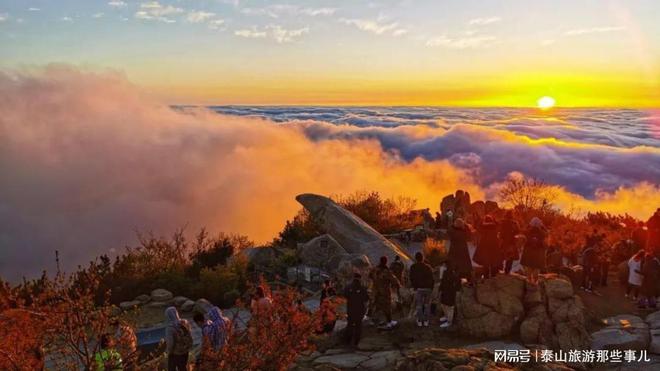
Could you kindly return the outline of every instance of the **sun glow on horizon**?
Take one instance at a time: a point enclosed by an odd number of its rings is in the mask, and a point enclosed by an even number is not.
[[[537,106],[542,110],[547,110],[555,106],[556,102],[555,99],[549,96],[544,96],[540,98],[539,98],[537,102]]]

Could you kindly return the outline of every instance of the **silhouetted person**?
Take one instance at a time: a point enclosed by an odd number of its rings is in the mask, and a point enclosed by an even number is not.
[[[399,255],[395,256],[394,260],[390,265],[390,269],[394,275],[399,281],[401,283],[403,283],[403,275],[405,268],[404,264],[401,261],[401,259]]]
[[[444,316],[440,319],[441,323],[440,328],[449,328],[453,323],[454,313],[454,309],[456,301],[456,294],[461,288],[461,278],[458,272],[453,267],[451,262],[446,262],[446,268],[442,276],[440,286],[440,301]]]
[[[388,261],[386,256],[381,256],[379,264],[372,272],[372,276],[374,292],[374,301],[375,307],[374,316],[376,312],[381,312],[386,317],[385,329],[391,329],[398,323],[392,319],[392,292],[400,287],[400,283],[390,270],[387,264]]]
[[[529,278],[531,283],[537,283],[540,271],[545,269],[546,265],[546,244],[545,240],[547,235],[547,231],[543,223],[538,217],[531,218],[531,220],[525,236],[525,244],[520,263],[530,271]]]
[[[362,284],[360,274],[355,273],[353,280],[345,289],[344,294],[347,300],[347,325],[345,334],[346,336],[346,341],[351,347],[356,347],[360,340],[362,328],[362,322],[367,311],[367,305],[369,301],[367,290]]]
[[[167,321],[167,325],[165,335],[166,345],[166,349],[168,356],[168,371],[186,371],[189,353],[192,348],[193,343],[190,325],[185,319],[181,319],[175,307],[169,307],[165,310],[165,314]]]
[[[640,308],[647,308],[655,309],[657,304],[655,299],[658,295],[658,282],[660,279],[660,260],[657,253],[653,254],[651,253],[647,253],[643,263],[641,272],[643,277],[642,284],[640,290],[640,300],[639,304]]]
[[[508,210],[499,225],[499,233],[502,251],[504,255],[505,263],[504,270],[505,274],[509,274],[512,268],[513,262],[520,259],[518,248],[516,242],[516,235],[518,235],[520,231],[518,224],[513,218],[512,211]]]
[[[478,241],[476,250],[474,256],[474,261],[483,266],[484,272],[484,278],[489,279],[487,278],[493,277],[498,273],[499,269],[502,265],[503,259],[503,255],[500,247],[500,243],[498,235],[498,226],[492,216],[487,215],[479,226],[477,231],[478,235]]]
[[[320,302],[320,307],[322,311],[322,326],[321,333],[332,333],[335,327],[336,323],[336,314],[334,308],[332,304],[332,300],[336,295],[336,291],[331,280],[325,280],[323,286],[321,293]]]
[[[430,265],[425,262],[423,254],[421,252],[417,252],[415,256],[416,262],[411,266],[409,275],[411,285],[415,291],[415,299],[417,323],[418,326],[429,326],[430,303],[431,295],[434,284],[433,271]]]
[[[448,232],[450,244],[448,255],[448,259],[454,270],[462,277],[467,277],[472,283],[473,279],[473,272],[472,263],[468,248],[468,242],[471,237],[471,232],[469,227],[462,218],[459,218],[454,221],[452,228]]]

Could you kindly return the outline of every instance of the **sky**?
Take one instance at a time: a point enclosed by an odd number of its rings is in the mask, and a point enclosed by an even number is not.
[[[57,63],[70,64],[89,70],[115,69],[128,79],[171,104],[399,105],[492,106],[532,106],[540,96],[553,96],[559,106],[660,107],[660,3],[656,0],[500,0],[452,0],[340,1],[184,0],[130,1],[126,0],[0,0],[0,69],[21,70]]]

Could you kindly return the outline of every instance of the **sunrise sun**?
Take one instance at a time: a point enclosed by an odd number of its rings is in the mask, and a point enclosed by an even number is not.
[[[538,107],[543,110],[546,110],[552,108],[555,104],[555,99],[549,96],[544,96],[540,98],[539,98],[537,102]]]

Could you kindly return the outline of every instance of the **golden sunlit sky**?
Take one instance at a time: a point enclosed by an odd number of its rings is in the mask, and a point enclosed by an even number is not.
[[[554,97],[557,106],[660,107],[660,2],[656,0],[500,0],[439,0],[357,1],[169,0],[147,1],[109,0],[0,0],[0,68],[12,70],[54,63],[74,64],[91,70],[112,68],[167,102],[181,104],[277,104],[502,106],[536,106],[540,97]]]

